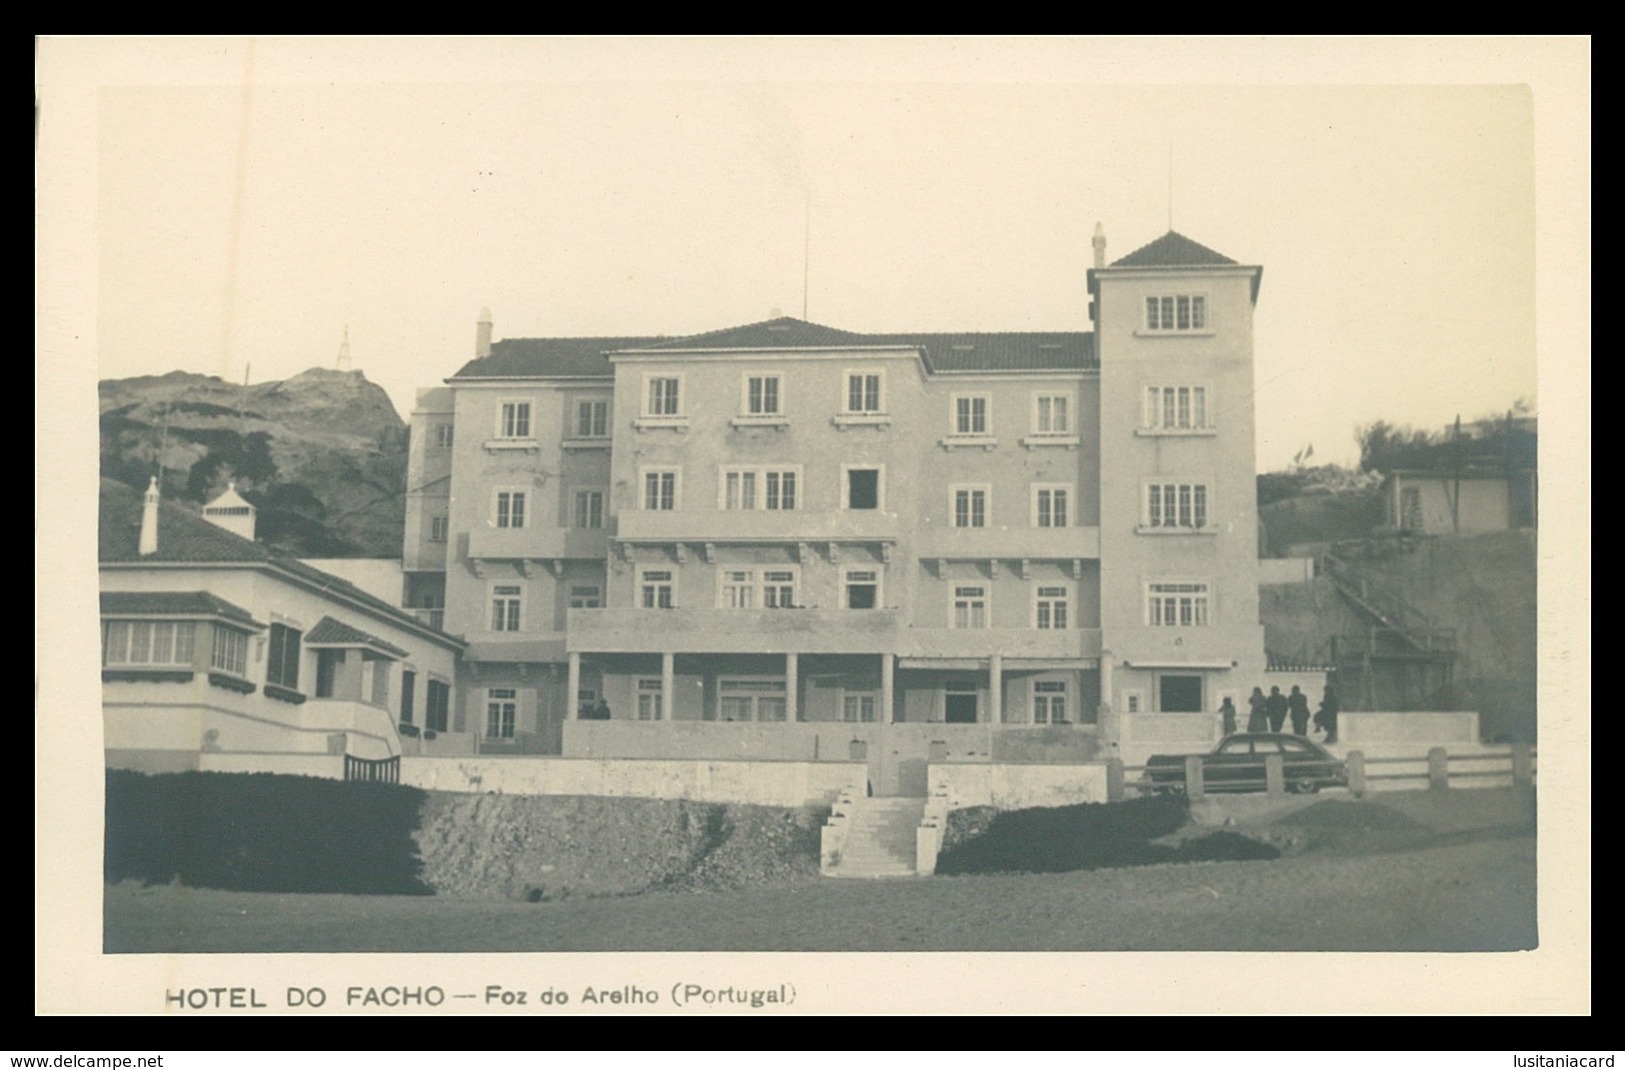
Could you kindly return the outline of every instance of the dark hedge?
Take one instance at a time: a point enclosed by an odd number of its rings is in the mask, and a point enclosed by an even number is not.
[[[129,880],[247,891],[373,894],[433,894],[421,879],[421,862],[413,835],[427,794],[417,789],[391,784],[348,782],[298,776],[197,772],[149,775],[121,770],[107,770],[104,876],[110,882]]]
[[[1279,850],[1235,834],[1219,833],[1173,846],[1149,842],[1181,830],[1188,818],[1188,799],[1159,797],[1124,802],[999,811],[984,806],[951,812],[936,870],[943,875],[1007,872],[1046,873],[1187,861],[1247,860],[1279,857]]]

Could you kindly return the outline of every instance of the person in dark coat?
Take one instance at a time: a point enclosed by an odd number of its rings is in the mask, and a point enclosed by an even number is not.
[[[1266,707],[1267,701],[1260,687],[1255,687],[1248,699],[1250,710],[1246,731],[1251,732],[1263,732],[1268,730],[1268,723],[1266,717]]]
[[[1288,698],[1288,709],[1293,733],[1299,736],[1307,736],[1310,717],[1310,711],[1307,696],[1303,694],[1298,686],[1294,685]]]
[[[1222,723],[1222,734],[1226,737],[1233,734],[1237,731],[1237,711],[1231,698],[1227,695],[1221,703],[1220,712]]]
[[[1337,718],[1340,708],[1338,697],[1334,685],[1328,681],[1320,705],[1315,717],[1315,722],[1325,733],[1324,743],[1337,743]]]
[[[581,719],[602,720],[606,721],[612,719],[611,710],[606,701],[600,698],[594,706],[584,709],[581,714]]]
[[[1272,687],[1270,693],[1265,703],[1265,711],[1269,726],[1269,731],[1276,733],[1282,732],[1289,709],[1289,703],[1286,696],[1281,695],[1278,687]]]

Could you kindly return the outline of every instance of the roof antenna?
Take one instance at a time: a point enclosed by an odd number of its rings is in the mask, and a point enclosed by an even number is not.
[[[343,331],[343,336],[336,361],[336,369],[340,371],[351,371],[351,360],[348,336],[348,325],[346,324]]]
[[[811,196],[810,185],[806,189],[804,217],[804,268],[803,291],[803,321],[808,320],[808,302],[810,267],[810,214]]]

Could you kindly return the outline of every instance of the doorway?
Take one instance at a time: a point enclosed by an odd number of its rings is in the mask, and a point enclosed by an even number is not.
[[[1165,674],[1158,678],[1159,700],[1159,712],[1170,713],[1195,713],[1204,711],[1203,696],[1203,679],[1201,675]]]
[[[976,723],[978,719],[978,690],[975,684],[949,684],[944,687],[944,721],[948,723]]]

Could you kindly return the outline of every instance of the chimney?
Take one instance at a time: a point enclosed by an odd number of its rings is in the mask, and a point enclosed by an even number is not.
[[[157,478],[153,476],[145,493],[141,527],[139,536],[138,551],[141,556],[151,556],[158,551],[158,531],[160,495]]]
[[[476,359],[490,356],[492,341],[492,315],[489,308],[481,308],[476,333]]]
[[[1093,232],[1092,243],[1094,254],[1094,268],[1099,269],[1106,267],[1106,240],[1102,224],[1097,222]]]
[[[230,481],[227,491],[205,505],[203,509],[204,519],[234,534],[252,541],[256,533],[256,509],[235,491],[235,481]]]

